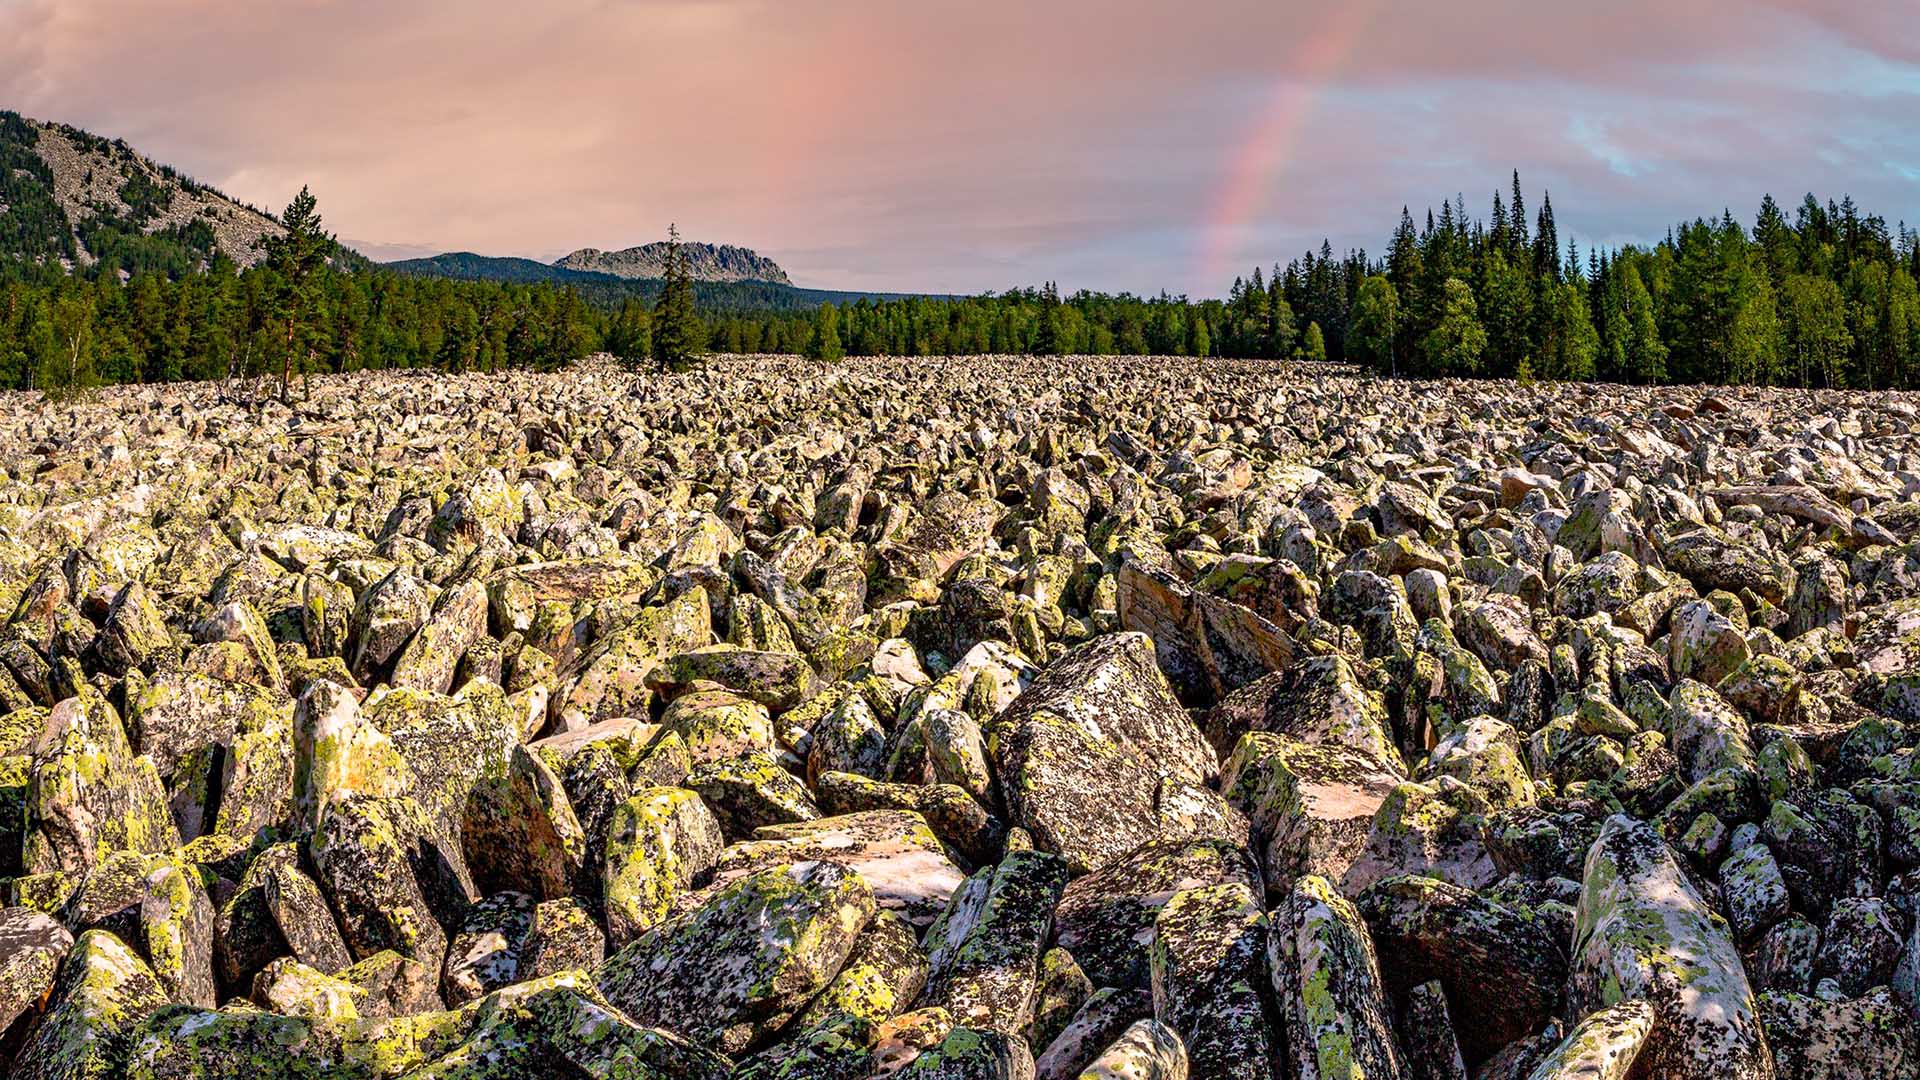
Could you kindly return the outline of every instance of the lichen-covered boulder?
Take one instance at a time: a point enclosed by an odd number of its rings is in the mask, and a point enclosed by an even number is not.
[[[513,749],[523,741],[524,726],[515,716],[500,686],[477,679],[449,696],[389,686],[372,692],[360,708],[365,721],[389,737],[414,778],[406,794],[435,820],[457,824],[475,787],[506,774]]]
[[[1125,558],[1117,575],[1117,610],[1122,628],[1149,636],[1161,667],[1183,699],[1205,705],[1292,663],[1295,644],[1279,627],[1240,603],[1195,591],[1166,571]]]
[[[950,903],[928,930],[929,972],[921,1003],[945,1008],[956,1024],[1018,1036],[1031,1023],[1041,958],[1052,930],[1054,910],[1069,875],[1062,858],[1038,851],[1013,851],[997,866],[983,868],[953,891]]]
[[[1672,627],[1669,634],[1669,666],[1674,679],[1693,679],[1710,686],[1718,685],[1749,659],[1750,649],[1740,627],[1706,601],[1689,601],[1672,613]]]
[[[1756,841],[1729,856],[1719,867],[1718,878],[1729,921],[1739,941],[1753,941],[1791,913],[1791,898],[1778,864],[1766,844]]]
[[[391,948],[437,973],[445,953],[447,926],[457,925],[467,906],[479,898],[456,844],[446,837],[441,823],[431,820],[412,799],[350,796],[325,805],[308,847],[320,883],[338,917],[343,937],[355,957],[362,958]]]
[[[1339,882],[1343,895],[1356,896],[1375,881],[1404,874],[1434,877],[1470,888],[1485,888],[1502,876],[1483,838],[1493,809],[1485,796],[1453,777],[1442,776],[1429,783],[1403,783],[1395,787],[1374,813],[1364,849]]]
[[[1656,1019],[1654,1007],[1643,999],[1627,999],[1583,1017],[1559,1044],[1528,1075],[1527,1080],[1627,1080],[1652,1032]]]
[[[1463,606],[1454,619],[1453,630],[1460,644],[1472,652],[1491,670],[1512,670],[1529,660],[1545,664],[1548,658],[1548,649],[1529,623],[1524,605],[1500,601],[1496,597],[1484,602]]]
[[[452,690],[456,668],[463,656],[487,632],[488,600],[485,586],[477,580],[467,580],[442,593],[434,605],[432,613],[407,642],[394,661],[390,682],[393,686],[443,694]]]
[[[87,870],[115,851],[163,852],[181,843],[161,783],[151,759],[135,756],[111,704],[89,687],[55,705],[30,749],[32,769],[27,798],[27,835],[22,862],[28,873]]]
[[[1609,818],[1587,859],[1580,897],[1567,993],[1569,1009],[1583,1016],[1626,999],[1647,999],[1656,1009],[1655,1033],[1643,1052],[1645,1074],[1653,1080],[1678,1080],[1710,1073],[1740,1080],[1772,1080],[1773,1062],[1744,968],[1727,923],[1702,901],[1654,827],[1619,815]]]
[[[1222,790],[1231,804],[1250,818],[1268,897],[1285,896],[1295,878],[1312,873],[1340,882],[1363,853],[1376,812],[1401,780],[1370,756],[1351,748],[1305,743],[1283,736],[1254,732],[1242,737],[1222,774]]]
[[[1338,893],[1327,879],[1309,874],[1296,880],[1282,907],[1276,908],[1270,950],[1271,981],[1297,1075],[1317,1079],[1400,1076],[1403,1062],[1393,1029],[1392,1011],[1368,929],[1358,909]]]
[[[1873,987],[1889,984],[1907,946],[1899,918],[1881,898],[1846,898],[1836,900],[1826,925],[1821,932],[1821,949],[1816,961],[1815,976],[1817,980],[1832,980],[1840,994],[1857,997]]]
[[[0,1044],[9,1041],[4,1038],[16,1021],[36,1008],[52,987],[63,960],[74,943],[73,935],[58,921],[43,913],[22,907],[0,908]]]
[[[956,1025],[939,1044],[918,1054],[911,1063],[893,1074],[902,1080],[1034,1080],[1034,1060],[1024,1038],[992,1030],[978,1030]]]
[[[652,787],[637,792],[615,808],[606,842],[603,898],[609,942],[617,949],[663,921],[672,911],[676,898],[696,885],[712,869],[724,844],[719,824],[696,793],[682,788]]]
[[[1153,799],[1156,779],[1163,776],[1198,784],[1207,781],[1218,768],[1214,751],[1178,703],[1153,660],[1152,642],[1140,634],[1113,634],[1090,641],[1057,660],[988,725],[989,749],[1011,821],[1029,830],[1040,848],[1063,855],[1076,870],[1092,869],[1155,837],[1158,831]]]
[[[950,847],[963,863],[975,867],[999,860],[1004,846],[1007,825],[961,788],[950,784],[916,785],[878,781],[850,773],[829,772],[821,774],[816,790],[822,809],[834,815],[886,809],[910,811],[919,814],[942,843]]]
[[[289,955],[323,973],[333,975],[353,962],[328,902],[318,885],[300,867],[298,851],[292,844],[270,846],[252,859],[236,889],[221,905],[214,921],[215,956],[222,979],[229,985],[246,985],[260,968],[276,956]]]
[[[134,580],[123,586],[116,595],[92,647],[104,671],[113,675],[123,675],[146,664],[173,644],[160,609],[142,583]]]
[[[1432,878],[1408,876],[1384,879],[1362,893],[1358,902],[1380,955],[1390,959],[1384,967],[1392,990],[1398,995],[1432,979],[1442,986],[1468,1062],[1478,1064],[1507,1043],[1535,1031],[1540,1017],[1557,1014],[1568,969],[1566,946],[1551,924],[1532,911],[1505,905],[1460,885]]]
[[[169,1003],[160,981],[138,954],[108,931],[89,931],[77,937],[61,968],[46,1014],[39,1020],[13,1062],[10,1075],[15,1080],[108,1080],[123,1076],[134,1031],[145,1018]]]
[[[835,1013],[815,1025],[796,1025],[785,1032],[778,1043],[738,1063],[728,1080],[835,1080],[842,1077],[865,1076],[873,1062],[868,1044],[874,1033],[874,1022],[852,1014]]]
[[[1037,985],[1032,1012],[1033,1018],[1024,1034],[1030,1046],[1045,1046],[1062,1031],[1095,988],[1068,950],[1056,946],[1047,950],[1042,956],[1039,966]]]
[[[1209,740],[1221,755],[1230,753],[1242,735],[1250,731],[1270,732],[1313,743],[1329,743],[1348,747],[1369,754],[1391,769],[1399,762],[1385,705],[1377,692],[1362,683],[1346,656],[1333,655],[1306,657],[1285,670],[1267,676],[1232,693],[1209,711],[1204,727]]]
[[[535,905],[531,923],[521,950],[521,967],[527,977],[538,978],[573,969],[587,970],[594,968],[604,959],[606,943],[605,934],[586,905],[573,897],[540,902]]]
[[[1224,1080],[1230,1077],[1260,1079],[1278,1076],[1279,1034],[1269,1022],[1268,985],[1268,919],[1251,890],[1245,884],[1227,883],[1175,892],[1156,916],[1150,966],[1155,1019],[1178,1033],[1188,1052],[1191,1075],[1198,1080]]]
[[[370,685],[387,670],[409,640],[431,615],[431,602],[425,586],[404,568],[397,568],[360,594],[351,621],[355,649],[349,664],[353,677],[360,685]]]
[[[888,741],[887,733],[862,694],[847,694],[812,727],[806,769],[810,783],[817,786],[819,776],[826,772],[852,773],[877,779],[883,775],[887,761]]]
[[[1148,989],[1119,990],[1109,987],[1094,990],[1067,1024],[1036,1059],[1036,1080],[1072,1080],[1134,1023],[1153,1018],[1152,996]]]
[[[897,912],[920,928],[930,924],[943,911],[964,877],[919,813],[898,810],[877,810],[757,828],[754,839],[734,844],[720,852],[712,865],[712,888],[722,888],[743,875],[783,863],[828,859],[857,873],[870,888],[880,909]]]
[[[1665,735],[1691,781],[1697,782],[1717,770],[1730,769],[1751,772],[1754,767],[1754,752],[1746,720],[1708,685],[1684,678],[1674,689],[1665,723]]]
[[[1457,1031],[1450,1012],[1443,987],[1437,980],[1415,985],[1407,993],[1402,1023],[1397,1028],[1406,1072],[1414,1080],[1466,1080],[1468,1074]]]
[[[727,691],[717,690],[693,690],[676,698],[661,716],[660,732],[674,734],[686,745],[691,762],[697,765],[723,760],[756,751],[771,751],[775,745],[772,721],[765,705]]]
[[[800,1029],[814,1028],[836,1014],[852,1016],[877,1025],[908,1009],[919,997],[928,976],[928,958],[921,949],[916,928],[899,915],[881,909],[861,934],[840,970],[793,1023]]]
[[[638,1022],[607,1001],[582,972],[565,972],[503,988],[482,999],[472,1013],[472,1024],[461,1043],[406,1076],[413,1080],[500,1080],[542,1073],[591,1076],[674,1077],[689,1080],[726,1080],[732,1070],[728,1058],[672,1031]]]
[[[821,815],[804,783],[786,770],[770,752],[760,751],[696,767],[687,775],[684,786],[697,792],[719,822],[726,837],[738,839],[752,836],[759,827],[813,820]]]
[[[1516,731],[1503,722],[1484,715],[1472,719],[1434,746],[1422,771],[1422,779],[1450,776],[1470,786],[1496,808],[1526,805],[1537,798],[1535,786],[1521,754],[1521,742]]]
[[[1840,998],[1771,991],[1760,994],[1758,1002],[1779,1080],[1894,1080],[1915,1075],[1920,1068],[1920,1026],[1908,1004],[1883,985],[1857,997]]]
[[[181,862],[172,855],[116,852],[90,870],[69,897],[62,913],[63,922],[73,930],[106,929],[140,951],[171,1000],[210,1008],[215,998],[213,946],[214,911],[198,868]]]
[[[1663,546],[1662,555],[1667,565],[1687,577],[1702,593],[1722,589],[1735,593],[1745,589],[1774,605],[1785,603],[1792,578],[1792,569],[1774,555],[1713,528],[1700,528],[1671,540]]]
[[[667,656],[647,677],[648,685],[658,693],[673,696],[695,682],[710,682],[777,712],[790,709],[813,696],[817,688],[815,673],[804,657],[797,654],[746,650],[731,646],[712,646]]]
[[[953,1029],[951,1017],[942,1009],[935,1007],[907,1012],[876,1025],[872,1032],[871,1075],[877,1077],[891,1076],[912,1063],[919,1055],[939,1045]]]
[[[666,921],[610,957],[594,972],[594,981],[612,1004],[639,1022],[679,1032],[698,1044],[732,1054],[752,1048],[802,1010],[837,974],[875,910],[872,891],[853,871],[828,862],[803,862],[756,872],[730,885],[699,908]]]
[[[347,687],[327,680],[316,680],[303,691],[294,711],[292,723],[294,744],[293,792],[299,821],[308,828],[314,827],[328,802],[351,795],[395,797],[409,793],[416,782],[412,770],[390,737],[362,713],[358,697]]]
[[[1129,1027],[1121,1036],[1098,1055],[1079,1075],[1092,1080],[1185,1080],[1189,1071],[1188,1058],[1180,1036],[1171,1027],[1153,1020],[1141,1020]]]
[[[332,1031],[307,1019],[246,1008],[214,1010],[173,1004],[149,1016],[132,1035],[126,1076],[133,1080],[300,1080],[321,1075],[335,1060],[338,1045]]]
[[[537,754],[518,744],[512,748],[504,773],[483,777],[470,792],[461,818],[461,840],[465,857],[478,889],[487,893],[513,888],[528,892],[537,900],[570,897],[586,857],[587,835],[575,815],[560,776]]]
[[[443,995],[448,1004],[456,1006],[521,980],[523,945],[531,927],[533,902],[525,893],[505,892],[489,896],[468,908],[458,929],[450,937],[442,975]]]
[[[1224,841],[1153,841],[1096,871],[1070,881],[1054,909],[1055,941],[1070,952],[1096,986],[1146,988],[1150,983],[1149,957],[1152,929],[1160,910],[1174,894],[1189,888],[1231,883],[1259,888],[1259,877],[1245,850]]]
[[[646,716],[655,694],[646,682],[661,657],[709,645],[714,635],[706,590],[692,587],[664,604],[645,607],[629,622],[599,637],[576,661],[554,688],[550,711],[562,730],[576,730],[625,716]]]

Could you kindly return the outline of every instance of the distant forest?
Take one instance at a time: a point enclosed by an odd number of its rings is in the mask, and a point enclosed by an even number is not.
[[[674,325],[675,339],[712,352],[798,352],[812,356],[1019,353],[1161,354],[1346,360],[1390,374],[1895,388],[1920,386],[1920,234],[1853,206],[1807,198],[1789,216],[1769,196],[1749,229],[1728,214],[1678,225],[1658,245],[1583,252],[1559,239],[1550,197],[1530,216],[1516,175],[1511,195],[1495,194],[1488,218],[1473,218],[1459,199],[1419,223],[1405,211],[1380,260],[1358,250],[1337,257],[1327,243],[1287,264],[1237,280],[1224,301],[1079,292],[1063,298],[1052,285],[967,298],[863,296],[848,303],[811,303],[816,294],[775,285],[693,287],[697,326]],[[65,272],[38,259],[0,260],[0,388],[24,389],[304,372],[421,368],[453,372],[564,365],[600,349],[649,364],[660,290],[657,283],[464,280],[397,272],[355,258],[335,259],[336,270],[293,283],[273,261],[245,271],[216,256],[206,268]]]

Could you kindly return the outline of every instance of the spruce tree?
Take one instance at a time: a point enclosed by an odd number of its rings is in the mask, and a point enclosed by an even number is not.
[[[696,310],[692,283],[676,224],[670,224],[661,291],[656,302],[652,322],[652,356],[661,370],[686,371],[703,355],[704,329]]]

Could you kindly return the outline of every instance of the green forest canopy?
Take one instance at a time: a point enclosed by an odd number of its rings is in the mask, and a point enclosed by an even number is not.
[[[1268,274],[1256,269],[1219,301],[1080,292],[1062,298],[1053,286],[972,297],[860,297],[824,319],[814,306],[785,308],[757,286],[748,302],[729,304],[727,289],[697,289],[701,338],[711,351],[868,355],[1015,353],[1163,354],[1347,360],[1395,374],[1906,388],[1920,383],[1920,235],[1842,201],[1823,204],[1810,195],[1788,216],[1769,196],[1749,229],[1728,214],[1678,225],[1658,244],[1584,253],[1560,242],[1550,197],[1529,217],[1517,176],[1509,199],[1496,193],[1488,219],[1470,219],[1463,202],[1446,202],[1420,226],[1406,210],[1379,260],[1360,250],[1337,257],[1326,243]],[[281,370],[285,335],[271,332],[282,284],[271,266],[242,270],[215,256],[204,269],[64,273],[43,258],[0,264],[0,388],[34,388],[74,379],[109,382],[216,378]],[[318,284],[302,368],[318,371],[407,368],[459,371],[560,366],[601,348],[644,363],[657,284],[461,281],[396,273],[356,260]]]

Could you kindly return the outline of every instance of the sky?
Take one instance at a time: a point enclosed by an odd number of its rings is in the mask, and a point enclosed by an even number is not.
[[[247,202],[276,208],[309,183],[331,230],[376,259],[464,250],[551,260],[579,247],[619,248],[662,238],[671,220],[688,239],[741,244],[778,260],[797,283],[822,288],[969,293],[1056,280],[1062,287],[1221,296],[1236,276],[1320,245],[1381,251],[1403,204],[1418,216],[1459,193],[1478,217],[1519,168],[1531,209],[1550,190],[1561,235],[1610,246],[1660,238],[1674,222],[1728,209],[1747,222],[1767,191],[1791,209],[1808,190],[1920,224],[1920,23],[1911,0],[1183,0],[0,0],[0,106],[117,138]]]

